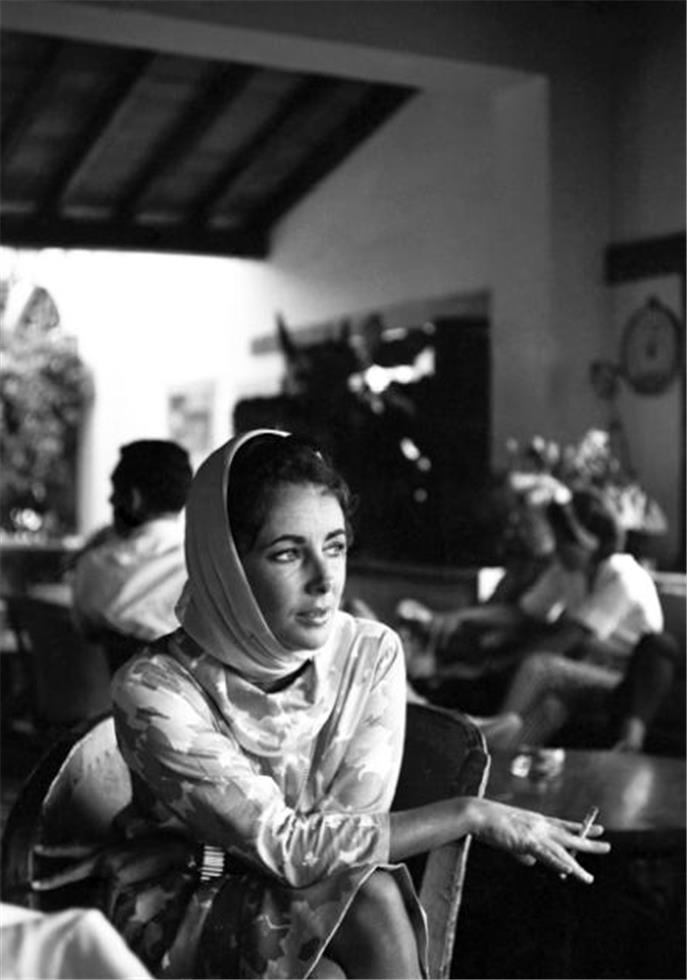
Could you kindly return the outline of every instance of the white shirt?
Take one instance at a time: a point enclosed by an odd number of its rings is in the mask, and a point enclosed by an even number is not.
[[[146,523],[125,537],[114,536],[85,553],[77,563],[73,581],[73,610],[78,624],[86,632],[106,627],[143,640],[153,640],[178,628],[179,624],[174,609],[187,577],[184,553],[184,521],[182,515],[157,518]]]
[[[618,553],[600,563],[590,587],[585,572],[567,570],[558,562],[553,563],[520,600],[520,608],[529,615],[548,622],[555,622],[564,611],[567,616],[590,630],[596,639],[605,643],[610,651],[625,656],[629,655],[643,635],[663,631],[663,614],[656,586],[649,572],[630,555]]]
[[[4,980],[34,980],[41,977],[78,979],[83,978],[108,977],[112,980],[143,980],[152,976],[102,913],[96,909],[71,908],[47,914],[2,902],[0,906],[0,959]]]

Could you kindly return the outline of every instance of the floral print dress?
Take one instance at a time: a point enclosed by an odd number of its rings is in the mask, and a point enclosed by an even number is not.
[[[158,973],[227,977],[308,977],[368,874],[389,861],[389,810],[400,769],[405,717],[405,681],[402,651],[397,636],[385,626],[339,613],[332,638],[283,690],[268,694],[206,655],[182,629],[149,648],[117,673],[113,690],[116,728],[120,748],[134,775],[134,804],[120,822],[125,836],[157,845],[178,835],[215,848],[222,855],[220,876],[202,884],[193,868],[166,868],[121,889],[113,903],[113,919],[135,950]],[[415,927],[420,951],[426,946],[424,917],[404,865],[393,867]],[[185,961],[190,946],[204,928],[200,964]],[[225,921],[208,930],[209,905]]]

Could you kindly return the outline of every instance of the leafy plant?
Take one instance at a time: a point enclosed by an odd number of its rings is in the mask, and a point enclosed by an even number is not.
[[[622,527],[627,531],[636,531],[651,534],[661,534],[667,531],[667,520],[659,504],[644,491],[635,474],[620,458],[614,447],[610,432],[591,428],[578,442],[562,446],[554,441],[548,441],[539,436],[534,437],[528,445],[521,447],[514,440],[509,443],[511,485],[529,494],[533,502],[544,503],[562,493],[582,488],[594,488],[603,494],[615,512]]]
[[[55,305],[46,290],[34,289],[21,314],[11,324],[7,315],[11,283],[3,282],[0,286],[2,301],[0,328],[0,448],[4,475],[0,484],[0,525],[4,532],[57,535],[75,530],[76,458],[79,432],[91,388],[89,375],[77,352],[75,342],[61,328]]]

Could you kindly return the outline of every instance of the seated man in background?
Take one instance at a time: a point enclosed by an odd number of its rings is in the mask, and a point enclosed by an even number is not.
[[[192,476],[192,469],[187,452],[176,443],[163,440],[140,440],[121,447],[119,460],[111,476],[112,525],[94,534],[77,559],[73,574],[73,611],[77,625],[87,637],[103,641],[110,651],[119,647],[115,660],[125,658],[139,641],[149,641],[176,629],[179,623],[173,611],[187,577],[183,545],[184,531],[183,510]]]
[[[590,490],[575,492],[570,505],[550,508],[550,518],[556,539],[556,561],[518,601],[517,614],[549,624],[522,647],[520,662],[501,709],[510,718],[508,748],[519,743],[546,744],[568,719],[582,718],[596,710],[605,731],[596,734],[623,750],[641,751],[649,727],[672,683],[679,655],[676,641],[663,631],[663,616],[658,592],[649,572],[630,555],[622,552],[623,536],[617,520],[600,495]]]

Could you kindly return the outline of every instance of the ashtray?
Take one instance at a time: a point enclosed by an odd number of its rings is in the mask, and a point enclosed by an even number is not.
[[[552,779],[561,773],[565,762],[565,750],[561,748],[524,748],[513,758],[510,768],[511,774],[517,777],[538,780],[545,780]]]

